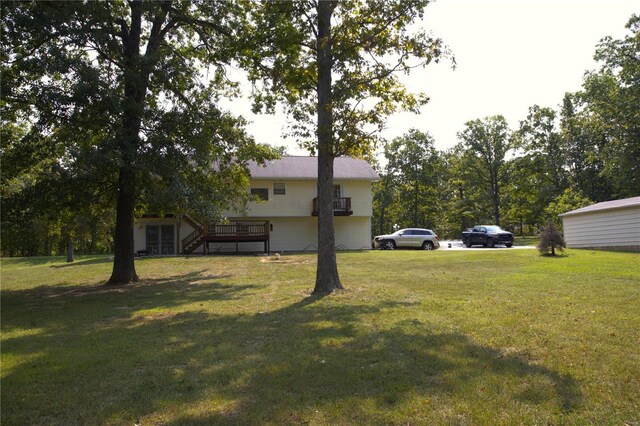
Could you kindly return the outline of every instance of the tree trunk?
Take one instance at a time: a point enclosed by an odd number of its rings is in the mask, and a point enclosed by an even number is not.
[[[140,141],[140,131],[152,60],[143,61],[140,57],[143,6],[142,2],[129,2],[131,21],[128,34],[123,34],[124,80],[123,119],[122,133],[119,142],[119,153],[124,164],[120,167],[118,181],[118,193],[114,242],[114,261],[112,273],[107,285],[119,285],[139,281],[135,270],[133,233],[134,217],[133,213],[136,201],[136,170],[135,159]],[[157,33],[152,30],[151,34],[157,34],[147,42],[147,50],[152,50],[151,46],[158,46]],[[158,21],[163,22],[166,10],[161,17]]]
[[[47,256],[52,256],[53,246],[53,244],[51,240],[50,229],[49,223],[47,221],[46,228],[46,235],[44,247],[44,255]]]
[[[493,185],[492,203],[493,201],[493,211],[494,215],[495,225],[500,226],[500,218],[499,199],[500,195],[499,194],[499,185],[496,178],[494,181]]]
[[[73,240],[70,236],[68,240],[67,253],[67,257],[66,262],[69,263],[74,262],[74,242]]]
[[[87,248],[87,252],[93,254],[94,254],[95,248],[95,243],[97,236],[95,230],[91,234],[91,240],[89,245]]]
[[[332,90],[331,70],[332,72],[331,17],[336,2],[330,1],[319,1],[317,6],[318,16],[318,37],[317,42],[318,52],[317,56],[318,68],[318,128],[317,132],[318,140],[318,252],[316,282],[313,294],[327,294],[343,287],[339,279],[335,249],[335,239],[333,217],[333,164],[334,160],[333,139]]]
[[[135,205],[135,171],[124,167],[120,169],[116,217],[116,222],[114,244],[114,261],[112,273],[107,285],[120,285],[138,281],[138,277],[135,270],[134,257],[134,248],[133,233],[134,217],[133,213]]]
[[[419,226],[418,221],[418,206],[419,190],[417,187],[417,181],[414,185],[414,190],[413,211],[413,222],[412,226],[416,227]]]

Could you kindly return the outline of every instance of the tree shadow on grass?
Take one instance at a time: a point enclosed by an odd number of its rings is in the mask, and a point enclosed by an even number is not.
[[[93,265],[107,263],[113,263],[113,256],[107,256],[100,258],[86,259],[76,260],[72,262],[51,265],[50,267],[58,269],[61,268],[76,267]]]
[[[518,387],[494,390],[498,410],[502,393],[510,393],[514,404],[550,404],[566,414],[580,406],[582,397],[576,379],[528,362],[524,357],[476,343],[458,332],[438,332],[432,325],[400,318],[393,326],[378,325],[380,313],[403,312],[412,307],[412,303],[342,304],[338,298],[310,296],[282,308],[266,312],[243,313],[241,307],[260,303],[262,285],[221,284],[218,277],[199,272],[129,287],[120,292],[55,293],[54,300],[64,302],[63,308],[50,310],[50,294],[32,290],[3,292],[2,328],[6,330],[26,329],[3,341],[2,350],[6,362],[2,390],[3,421],[9,424],[57,423],[64,424],[144,423],[179,424],[271,424],[312,422],[319,412],[323,423],[394,423],[412,420],[409,414],[394,414],[409,398],[455,400],[487,380],[503,380]],[[32,326],[27,315],[18,315],[28,305],[39,314],[37,327]],[[240,305],[231,313],[219,313],[218,306]],[[136,307],[130,310],[114,310],[122,306]]]
[[[549,253],[539,254],[539,256],[543,258],[554,259],[564,259],[569,257],[569,254],[565,252],[561,252],[559,253],[553,254]]]
[[[76,256],[76,260],[70,263],[66,263],[66,256],[44,256],[22,257],[10,257],[1,259],[4,266],[14,266],[25,267],[38,266],[50,264],[51,267],[55,268],[80,265],[112,262],[113,255],[104,254],[106,255],[82,255]]]
[[[253,284],[245,284],[239,285],[219,282],[234,275],[229,274],[211,275],[206,269],[185,274],[158,279],[147,279],[133,284],[121,286],[93,285],[68,285],[64,283],[54,286],[44,285],[27,289],[2,291],[2,329],[7,330],[13,327],[31,327],[59,319],[61,322],[78,320],[76,313],[93,316],[94,310],[96,314],[111,314],[115,311],[123,311],[135,309],[168,309],[199,301],[219,301],[239,298],[241,293],[257,289],[261,286]]]

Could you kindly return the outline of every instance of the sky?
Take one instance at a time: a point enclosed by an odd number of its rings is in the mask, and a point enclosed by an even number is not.
[[[427,7],[422,26],[444,41],[456,58],[455,71],[447,61],[414,70],[409,77],[401,76],[404,83],[411,91],[427,93],[431,101],[418,114],[400,113],[389,117],[386,130],[381,135],[388,140],[402,135],[412,128],[429,133],[433,136],[436,148],[442,150],[452,147],[458,142],[456,134],[464,129],[465,122],[498,114],[504,115],[512,129],[517,129],[520,120],[525,119],[530,106],[537,105],[558,109],[565,93],[580,90],[584,72],[598,68],[593,58],[597,43],[604,37],[609,35],[617,39],[624,37],[629,31],[624,27],[632,13],[640,13],[640,5],[637,1],[619,0],[438,0]],[[307,151],[300,149],[294,140],[283,139],[282,135],[286,122],[286,116],[280,112],[275,115],[255,115],[251,113],[248,98],[226,103],[229,109],[249,120],[248,132],[254,136],[257,142],[286,147],[289,155],[308,155]]]

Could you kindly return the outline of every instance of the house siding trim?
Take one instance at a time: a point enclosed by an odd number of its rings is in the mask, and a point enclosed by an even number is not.
[[[591,248],[640,251],[640,206],[632,206],[630,207],[618,207],[612,209],[589,211],[577,214],[562,216],[565,241],[569,248]]]

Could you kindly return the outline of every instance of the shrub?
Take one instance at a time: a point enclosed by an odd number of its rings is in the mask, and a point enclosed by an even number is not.
[[[555,250],[563,251],[566,246],[566,244],[562,235],[552,221],[548,222],[539,235],[540,241],[537,248],[540,253],[544,255],[549,253],[554,256],[556,255]]]

